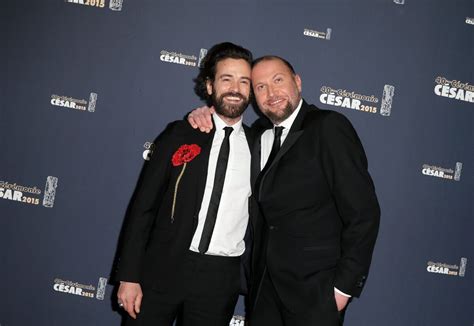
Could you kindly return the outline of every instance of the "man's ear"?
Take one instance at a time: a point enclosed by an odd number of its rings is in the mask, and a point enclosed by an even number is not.
[[[295,74],[294,79],[298,89],[301,94],[302,86],[302,82],[300,76],[297,74]]]
[[[209,79],[207,79],[206,82],[206,86],[208,95],[212,95],[213,91],[212,81]]]

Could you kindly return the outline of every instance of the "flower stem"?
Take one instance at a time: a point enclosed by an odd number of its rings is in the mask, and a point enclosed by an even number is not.
[[[174,217],[176,200],[178,187],[180,181],[183,175],[186,168],[187,163],[184,163],[183,167],[178,177],[176,182],[174,191],[172,208],[171,217],[171,223],[175,222],[174,221]]]

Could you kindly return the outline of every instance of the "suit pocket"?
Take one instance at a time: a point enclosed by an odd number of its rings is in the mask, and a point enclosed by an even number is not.
[[[330,282],[327,282],[325,286],[327,286],[327,293],[328,313],[329,313],[331,317],[330,319],[334,322],[330,325],[342,325],[344,309],[341,311],[338,310],[337,303],[335,297],[334,281],[334,277],[332,277]]]
[[[328,251],[334,250],[338,247],[330,245],[329,245],[318,245],[314,246],[307,246],[303,247],[303,250],[306,251],[319,251],[330,250]]]
[[[342,318],[344,310],[340,311],[338,310],[337,303],[335,299],[334,290],[332,290],[332,291],[330,294],[330,299],[332,308],[333,316],[337,323],[337,325],[342,325],[342,322],[343,318]]]

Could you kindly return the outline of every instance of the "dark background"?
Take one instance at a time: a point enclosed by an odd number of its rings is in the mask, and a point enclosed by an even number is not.
[[[55,278],[97,287],[100,276],[109,279],[123,218],[143,163],[144,143],[152,141],[170,121],[182,118],[186,112],[202,104],[192,90],[198,68],[159,60],[161,50],[199,57],[200,50],[222,41],[230,41],[251,49],[255,57],[275,53],[289,60],[303,79],[303,98],[322,108],[340,111],[351,120],[364,144],[382,210],[381,227],[369,278],[361,298],[353,301],[346,315],[347,326],[473,325],[472,231],[473,103],[435,95],[436,76],[473,84],[474,26],[466,22],[467,17],[474,17],[474,2],[470,0],[406,0],[404,5],[390,0],[233,0],[191,0],[181,1],[124,0],[120,11],[109,10],[109,0],[105,0],[103,8],[71,3],[59,0],[35,1],[1,1],[0,182],[40,188],[42,195],[22,194],[40,199],[37,206],[0,197],[0,325],[119,325],[120,316],[113,306],[115,299],[112,285],[108,284],[103,300],[54,291]],[[322,85],[377,97],[379,110],[384,84],[395,87],[390,116],[322,104],[319,99]],[[51,96],[56,95],[88,100],[91,92],[98,94],[95,113],[52,105]],[[464,277],[427,272],[428,261],[460,266],[461,257],[468,258]],[[459,182],[422,174],[423,164],[454,170],[457,162],[463,163]],[[53,208],[42,205],[47,176],[58,177],[58,183]],[[303,35],[304,28],[325,33],[330,28],[330,40]],[[250,124],[256,116],[250,107],[244,120]],[[244,315],[240,301],[235,314]]]

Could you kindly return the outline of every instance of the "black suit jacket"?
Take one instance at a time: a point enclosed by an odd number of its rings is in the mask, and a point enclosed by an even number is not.
[[[192,128],[187,121],[178,121],[170,124],[166,129],[155,141],[154,151],[149,162],[145,166],[141,176],[125,223],[115,277],[116,281],[126,281],[139,283],[144,286],[162,290],[176,289],[180,284],[183,263],[190,246],[197,224],[206,182],[210,150],[215,130],[208,134],[199,131]],[[179,183],[176,199],[174,222],[170,221],[176,181],[184,166],[172,166],[172,156],[182,144],[197,144],[201,149],[201,153],[188,163]],[[247,126],[243,126],[248,140],[251,139]]]
[[[333,287],[353,296],[359,296],[367,276],[378,229],[380,212],[372,181],[367,171],[367,160],[359,138],[348,120],[342,115],[333,111],[321,110],[304,102],[279,152],[265,175],[261,176],[260,188],[254,189],[251,201],[251,217],[254,241],[252,264],[252,286],[250,290],[250,305],[255,303],[264,271],[267,270],[283,303],[291,310],[297,311],[314,304],[323,288],[331,293]],[[256,136],[252,159],[252,185],[260,172],[260,135],[266,129],[262,128]]]

